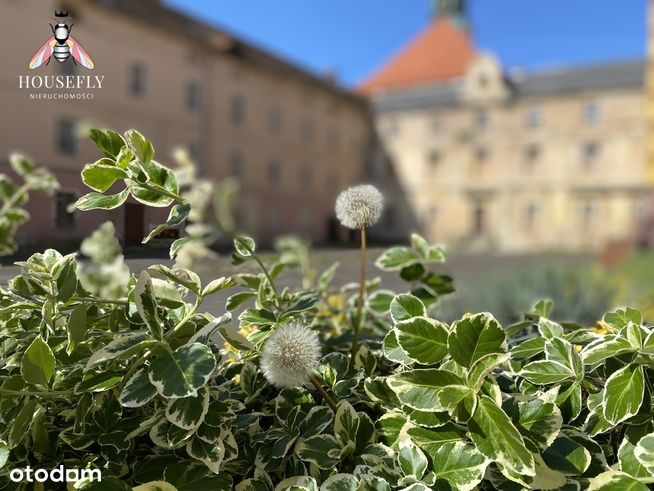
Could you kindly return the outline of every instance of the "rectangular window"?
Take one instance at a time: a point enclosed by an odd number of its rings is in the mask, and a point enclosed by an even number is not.
[[[271,160],[268,164],[267,171],[267,175],[269,183],[278,183],[281,179],[281,166],[278,160]]]
[[[327,144],[330,149],[333,149],[339,146],[340,142],[340,134],[337,129],[330,129],[327,136]]]
[[[244,97],[240,95],[237,95],[232,98],[230,109],[230,116],[231,120],[235,125],[239,125],[245,121],[246,114],[245,101]]]
[[[590,200],[586,200],[581,204],[580,211],[580,215],[581,227],[584,229],[588,229],[592,226],[596,216],[597,212],[597,205],[594,201]]]
[[[474,155],[476,163],[483,163],[489,160],[489,152],[487,148],[483,146],[482,146],[475,148],[475,155]]]
[[[282,128],[282,114],[280,108],[274,108],[269,111],[268,117],[268,126],[270,131],[274,133],[280,132]]]
[[[143,96],[146,91],[146,70],[144,65],[140,63],[133,63],[129,68],[129,78],[128,85],[129,91],[133,96],[138,97]]]
[[[600,116],[600,110],[598,104],[593,101],[585,103],[583,113],[584,123],[589,126],[595,126],[599,122]]]
[[[441,159],[441,155],[439,151],[435,149],[432,149],[427,155],[427,162],[430,167],[436,167],[438,163],[439,163]]]
[[[540,108],[536,106],[529,108],[526,117],[526,126],[532,128],[536,128],[542,126],[542,113]]]
[[[477,237],[484,235],[486,231],[486,211],[483,202],[476,202],[473,207],[472,214],[472,236]]]
[[[73,192],[58,191],[55,196],[55,221],[56,227],[60,229],[71,228],[75,226],[75,213],[67,211],[70,206],[77,201],[77,195]]]
[[[311,187],[313,180],[313,172],[311,167],[306,163],[300,170],[299,179],[301,187],[306,190]]]
[[[530,231],[534,230],[536,228],[539,211],[538,206],[534,203],[528,203],[525,209],[525,225],[527,230]]]
[[[281,226],[282,228],[282,215],[279,208],[273,206],[269,208],[268,215],[268,221],[269,231],[274,234],[278,234],[282,231]]]
[[[588,169],[595,166],[597,160],[600,152],[600,147],[599,143],[592,141],[583,144],[582,151],[582,161],[584,168]]]
[[[489,120],[488,115],[485,110],[477,110],[475,117],[475,126],[477,131],[483,131],[487,129],[489,124]]]
[[[67,155],[75,155],[77,152],[77,139],[75,135],[75,124],[72,120],[66,119],[62,119],[57,122],[56,129],[56,139],[55,143],[56,149],[60,154]]]
[[[535,166],[537,162],[541,156],[541,149],[540,145],[536,144],[530,144],[525,148],[524,153],[524,166],[525,170],[531,171]]]
[[[201,145],[194,143],[189,143],[188,148],[189,156],[196,165],[199,170],[203,168],[204,164],[204,155],[203,148]]]
[[[198,111],[201,107],[202,101],[202,92],[200,84],[197,82],[191,82],[187,85],[186,92],[186,106],[189,111],[194,112]]]
[[[383,125],[382,131],[388,136],[395,136],[399,134],[401,126],[398,120],[397,116],[389,116]]]
[[[234,151],[230,156],[230,174],[234,177],[242,177],[245,173],[245,160],[243,154],[239,151]]]
[[[312,140],[314,133],[314,126],[313,121],[309,119],[305,119],[302,124],[302,130],[301,132],[303,141],[307,142],[311,140]]]

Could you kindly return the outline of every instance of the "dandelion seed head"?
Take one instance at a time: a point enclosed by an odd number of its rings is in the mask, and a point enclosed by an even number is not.
[[[337,198],[335,207],[336,215],[341,224],[350,229],[358,229],[371,226],[377,223],[380,219],[383,207],[383,197],[380,191],[372,185],[358,185],[342,192]]]
[[[305,385],[308,381],[310,375],[316,366],[320,358],[321,352],[319,340],[317,334],[301,324],[287,324],[277,329],[265,342],[260,361],[261,369],[268,382],[278,387],[296,387]]]

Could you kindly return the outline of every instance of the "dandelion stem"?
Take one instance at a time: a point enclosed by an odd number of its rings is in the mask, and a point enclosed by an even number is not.
[[[324,389],[314,375],[310,375],[310,380],[314,386],[321,395],[325,401],[330,407],[334,412],[337,412],[337,407],[336,405],[329,395]]]
[[[356,316],[353,322],[353,334],[351,350],[351,355],[353,362],[358,350],[359,338],[359,333],[363,323],[363,318],[364,314],[363,307],[365,299],[366,269],[366,249],[367,245],[366,240],[366,226],[361,226],[361,244],[360,267],[359,289],[359,293]]]

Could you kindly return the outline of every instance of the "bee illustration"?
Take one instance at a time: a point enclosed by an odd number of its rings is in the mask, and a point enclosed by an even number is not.
[[[52,30],[53,36],[44,43],[37,51],[29,63],[29,69],[35,69],[44,64],[49,64],[51,55],[58,61],[63,63],[72,55],[74,64],[78,63],[88,69],[94,69],[94,62],[88,54],[79,43],[70,35],[73,24],[68,25],[67,21],[72,20],[67,11],[55,12],[55,25],[49,24]]]

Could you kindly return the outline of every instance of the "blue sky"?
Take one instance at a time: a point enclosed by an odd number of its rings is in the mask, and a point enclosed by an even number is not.
[[[335,71],[344,85],[354,85],[372,72],[426,25],[429,19],[431,0],[164,0],[169,4],[184,12],[223,29],[317,73]],[[601,62],[607,60],[644,57],[646,23],[645,16],[647,0],[470,0],[470,12],[476,44],[482,49],[494,52],[506,67],[521,67],[529,70],[573,64]]]

